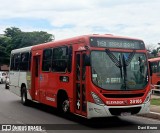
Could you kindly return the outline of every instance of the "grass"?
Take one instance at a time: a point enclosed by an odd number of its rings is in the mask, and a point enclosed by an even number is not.
[[[151,105],[155,105],[160,106],[160,98],[156,99],[158,98],[155,99],[154,97],[152,100],[151,98]]]

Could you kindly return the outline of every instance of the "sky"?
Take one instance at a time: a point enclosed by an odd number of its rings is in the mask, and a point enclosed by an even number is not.
[[[72,37],[80,35],[93,34],[110,34],[131,37],[141,39],[147,44],[154,46],[159,46],[156,44],[160,43],[160,0],[0,0],[0,34],[3,34],[5,29],[9,27],[17,27],[26,32],[31,31],[45,31],[54,35],[56,40]]]

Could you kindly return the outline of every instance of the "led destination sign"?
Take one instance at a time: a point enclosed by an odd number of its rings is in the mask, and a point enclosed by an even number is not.
[[[90,39],[90,43],[92,47],[98,47],[111,48],[115,48],[130,49],[135,49],[140,50],[145,49],[145,47],[143,41],[137,40],[124,39],[114,38],[105,38],[91,37]]]

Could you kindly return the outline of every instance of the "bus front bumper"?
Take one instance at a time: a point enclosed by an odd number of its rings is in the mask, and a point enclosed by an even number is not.
[[[95,104],[96,103],[87,102],[87,117],[88,119],[96,117],[102,117],[117,116],[123,116],[137,114],[145,114],[150,112],[150,102],[145,103],[138,105],[122,106],[106,106],[108,105],[103,106]]]

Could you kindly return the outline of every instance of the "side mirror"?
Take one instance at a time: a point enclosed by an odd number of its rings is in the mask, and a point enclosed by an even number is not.
[[[90,56],[89,55],[85,55],[84,61],[84,65],[87,66],[91,66]]]
[[[150,75],[151,77],[153,72],[152,71],[152,62],[149,61],[149,65]]]

